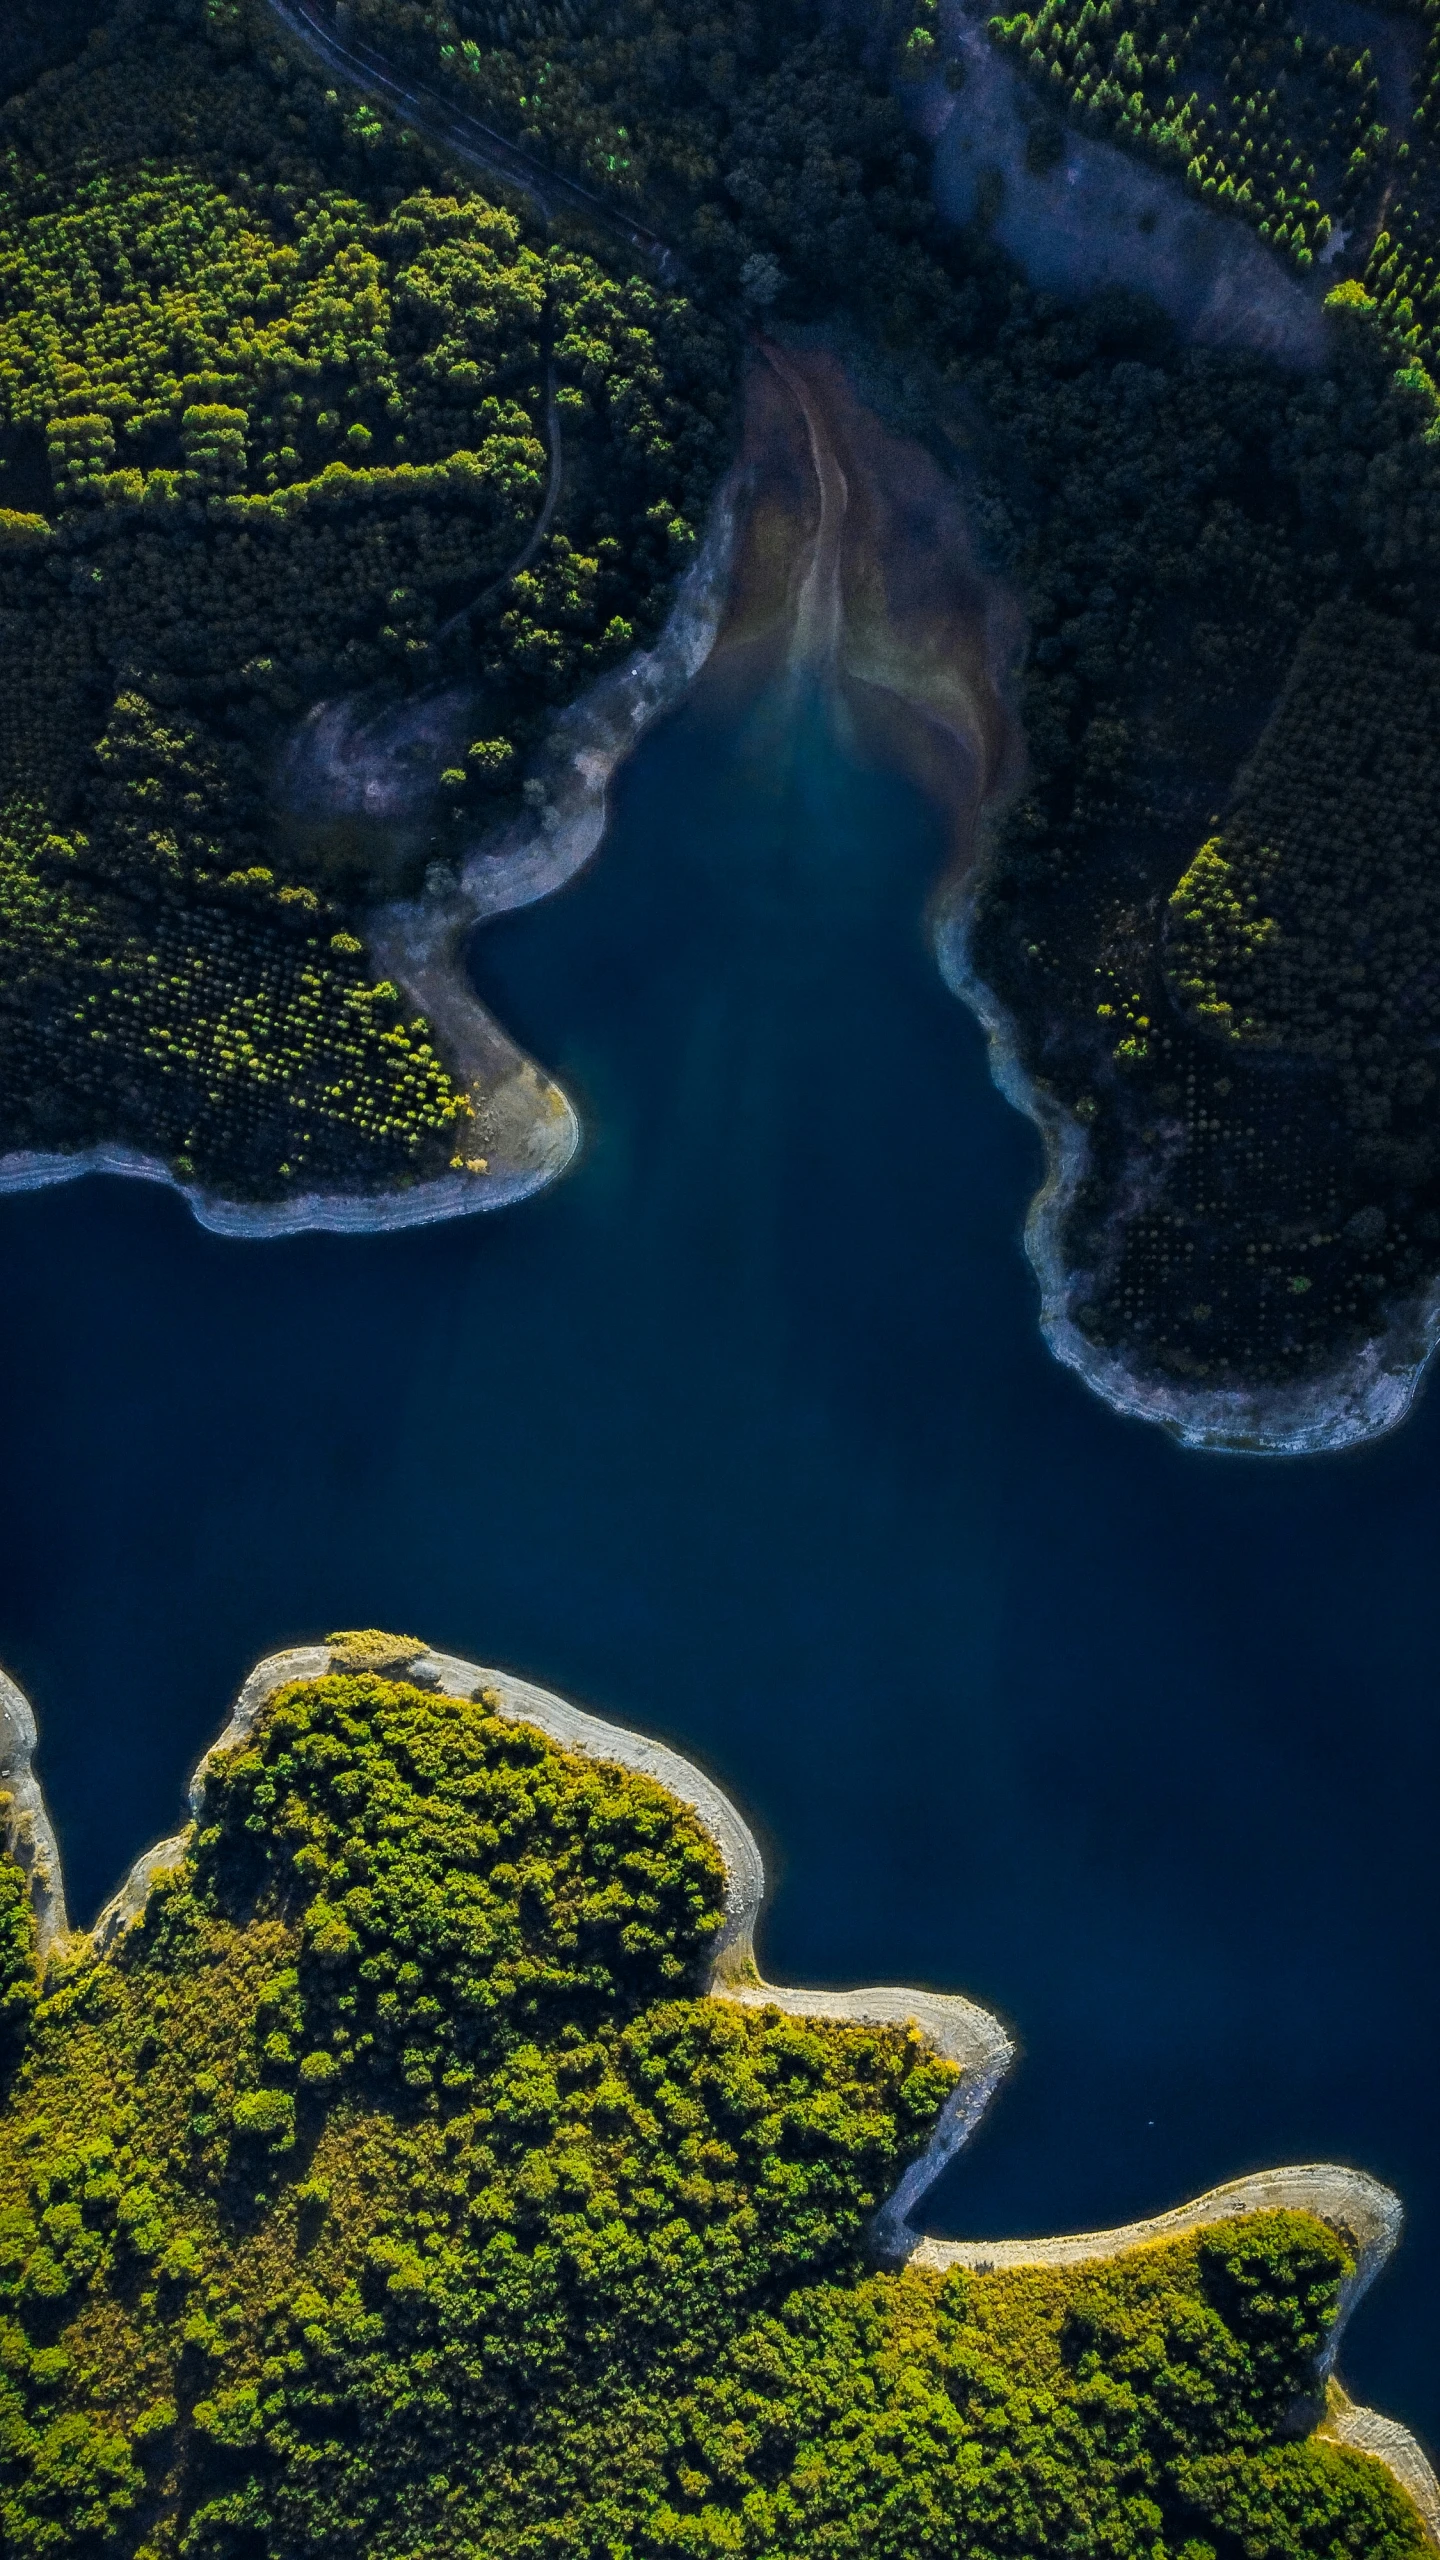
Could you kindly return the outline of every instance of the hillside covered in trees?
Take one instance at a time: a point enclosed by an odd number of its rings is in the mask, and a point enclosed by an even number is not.
[[[1351,2261],[1328,2227],[1301,2214],[1258,2214],[1102,2265],[1001,2274],[882,2272],[866,2256],[869,2218],[925,2138],[954,2075],[913,2030],[811,2021],[702,1994],[724,1886],[717,1850],[690,1812],[649,1779],[565,1753],[478,1698],[443,1697],[376,1669],[384,1644],[333,1638],[330,1676],[280,1688],[247,1743],[212,1764],[188,1853],[109,1952],[62,1943],[41,1986],[20,1869],[0,1860],[0,2537],[15,2560],[111,2553],[124,2560],[429,2560],[429,2555],[753,2555],[753,2560],[978,2560],[1103,2551],[1118,2560],[1420,2560],[1420,2521],[1380,2464],[1313,2433],[1315,2364]]]
[[[300,1181],[391,1184],[466,1156],[466,1109],[426,1028],[364,964],[363,909],[512,801],[551,711],[657,625],[731,450],[747,332],[819,329],[860,363],[866,395],[960,477],[987,563],[1024,601],[1030,635],[1015,697],[1028,770],[993,832],[973,930],[976,960],[1014,1015],[1030,1072],[1090,1137],[1064,1240],[1078,1324],[1096,1346],[1181,1387],[1305,1378],[1342,1362],[1440,1266],[1433,733],[1440,500],[1432,304],[1440,209],[1434,8],[1300,0],[1056,0],[984,21],[1021,86],[1035,169],[1096,141],[1151,159],[1199,203],[1254,230],[1326,312],[1324,360],[1307,368],[1184,337],[1152,302],[1111,291],[1074,306],[1031,289],[991,234],[1001,171],[967,229],[937,219],[920,125],[965,112],[965,66],[934,6],[750,0],[304,0],[117,0],[85,52],[6,109],[0,304],[0,633],[9,669],[0,724],[0,1049],[11,1147],[125,1135],[225,1189],[271,1197]],[[474,703],[473,740],[436,789],[426,845],[277,825],[269,794],[278,745],[309,702],[344,690],[399,702],[453,677]],[[674,246],[665,278],[606,231],[476,187],[363,95],[364,48],[411,81]],[[304,9],[359,66],[350,87],[304,45]]]
[[[1440,1267],[1440,1179],[1434,1054],[1440,1034],[1440,776],[1433,757],[1440,468],[1430,290],[1440,237],[1434,9],[1107,5],[1048,5],[991,26],[1032,82],[1036,114],[1162,163],[1200,202],[1253,226],[1326,303],[1329,343],[1321,366],[1286,379],[1267,366],[1164,350],[1153,333],[1103,352],[1095,322],[1052,321],[1026,353],[1040,403],[1016,401],[1012,364],[999,393],[1040,479],[1004,495],[1033,622],[1023,699],[1032,774],[1003,831],[978,938],[984,964],[1025,1024],[1036,1069],[1092,1129],[1091,1167],[1067,1236],[1081,1328],[1134,1367],[1198,1385],[1304,1378],[1369,1340],[1397,1302],[1415,1304]]]
[[[446,676],[470,687],[478,737],[436,802],[428,854],[512,791],[545,715],[657,626],[727,450],[732,344],[685,299],[532,231],[520,214],[459,188],[359,104],[327,95],[296,55],[260,43],[266,15],[235,0],[119,0],[77,59],[10,103],[0,129],[0,1148],[128,1138],[228,1192],[266,1196],[303,1183],[393,1183],[464,1155],[469,1106],[392,984],[368,976],[357,922],[366,897],[419,879],[376,864],[374,843],[308,839],[278,826],[268,799],[277,746],[308,702],[336,690],[387,686],[397,700]],[[520,577],[506,578],[541,515],[555,431],[565,438],[563,489],[548,530]]]

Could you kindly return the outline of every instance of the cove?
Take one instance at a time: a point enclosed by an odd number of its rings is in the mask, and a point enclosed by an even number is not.
[[[5,1468],[0,1655],[34,1700],[76,1919],[89,1917],[144,1840],[173,1824],[181,1781],[257,1656],[336,1626],[381,1623],[497,1663],[666,1737],[709,1767],[759,1828],[775,1883],[760,1958],[781,1982],[907,1981],[966,1991],[1011,2021],[1023,2059],[976,2141],[931,2200],[930,2226],[980,2237],[1117,2223],[1273,2161],[1352,2160],[1400,2189],[1410,2220],[1398,2261],[1360,2313],[1343,2361],[1355,2391],[1440,2439],[1432,2307],[1440,2274],[1435,1913],[1437,1401],[1368,1450],[1298,1463],[1197,1456],[1110,1412],[1044,1353],[1018,1231],[1039,1171],[1039,1142],[989,1085],[980,1033],[942,986],[923,927],[945,828],[907,783],[857,761],[803,695],[729,707],[702,694],[652,735],[621,777],[602,854],[560,897],[489,928],[473,951],[480,993],[579,1101],[588,1141],[572,1174],[540,1199],[486,1219],[392,1236],[238,1245],[202,1233],[173,1194],[95,1179],[3,1204]]]

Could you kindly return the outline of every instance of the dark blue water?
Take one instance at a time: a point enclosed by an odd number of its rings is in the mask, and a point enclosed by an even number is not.
[[[819,725],[739,737],[695,706],[650,741],[625,777],[600,862],[559,900],[489,931],[477,956],[486,995],[581,1100],[592,1137],[577,1171],[546,1197],[495,1218],[403,1237],[240,1246],[203,1235],[173,1195],[94,1180],[2,1208],[6,1426],[0,1654],[33,1695],[77,1912],[88,1915],[141,1842],[172,1819],[183,1774],[255,1656],[336,1625],[382,1623],[520,1670],[692,1747],[726,1780],[770,1843],[775,1884],[765,1955],[780,1979],[922,1981],[970,1990],[1015,2022],[1025,2058],[932,2220],[983,2234],[1107,2223],[1273,2160],[1350,2158],[1397,2184],[1412,2212],[1402,2256],[1359,2317],[1346,2358],[1351,2385],[1440,2438],[1432,2310],[1440,2269],[1436,2064],[1437,1552],[1440,1400],[1373,1451],[1300,1464],[1206,1458],[1110,1414],[1044,1354],[1018,1234],[1039,1148],[988,1083],[980,1037],[933,969],[921,915],[940,852],[939,822],[896,780],[848,766]]]

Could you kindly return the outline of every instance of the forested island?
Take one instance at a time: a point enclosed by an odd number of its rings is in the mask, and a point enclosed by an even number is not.
[[[753,0],[455,0],[114,0],[79,51],[11,98],[0,131],[0,635],[7,671],[0,739],[0,1148],[45,1153],[120,1140],[230,1198],[273,1202],[300,1188],[381,1193],[477,1162],[473,1101],[440,1034],[366,955],[377,900],[445,893],[467,848],[524,816],[527,774],[555,713],[659,630],[738,440],[742,386],[757,338],[837,352],[884,423],[924,446],[965,498],[979,559],[1024,612],[1023,664],[1005,672],[1024,768],[990,816],[966,917],[968,963],[1005,1010],[1029,1089],[1077,1141],[1053,1239],[1069,1336],[1084,1358],[1181,1406],[1231,1388],[1319,1387],[1391,1334],[1412,1366],[1427,1343],[1440,1238],[1434,1051],[1440,1027],[1434,840],[1437,249],[1435,9],[1317,0],[1049,0],[1029,14]],[[1139,289],[1066,300],[1033,287],[995,233],[1008,173],[988,171],[967,222],[940,219],[925,136],[965,111],[976,42],[1016,70],[1027,172],[1064,171],[1076,147],[1114,147],[1255,240],[1314,310],[1309,357],[1187,331]],[[432,752],[423,825],[315,824],[276,798],[283,747],[311,705],[345,697],[390,707],[460,697],[465,729]]]
[[[263,1665],[197,1779],[188,1833],[148,1860],[92,1937],[57,1932],[58,1879],[51,1877],[43,1966],[27,1879],[38,1857],[35,1819],[7,1797],[0,1885],[0,2537],[17,2560],[213,2555],[218,2560],[543,2553],[965,2560],[1104,2551],[1126,2560],[1408,2560],[1429,2548],[1418,2513],[1386,2465],[1338,2440],[1323,2380],[1337,2311],[1354,2290],[1356,2239],[1309,2211],[1253,2210],[1087,2263],[992,2270],[905,2265],[915,2233],[882,2236],[876,2209],[927,2147],[962,2074],[915,2021],[948,2004],[901,1993],[893,2022],[865,2016],[866,1995],[769,1993],[735,1937],[733,1850],[678,1794],[639,1767],[650,1747],[523,1689],[561,1730],[607,1733],[618,1757],[560,1745],[485,1676],[397,1636],[333,1635],[300,1677]]]

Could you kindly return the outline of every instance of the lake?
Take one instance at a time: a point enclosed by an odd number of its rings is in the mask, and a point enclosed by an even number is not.
[[[1411,2217],[1401,2255],[1357,2319],[1344,2361],[1352,2388],[1440,2440],[1436,1857],[1440,1400],[1431,1394],[1392,1440],[1331,1461],[1238,1460],[1183,1452],[1149,1427],[1117,1419],[1046,1355],[1019,1238],[1039,1141],[992,1089],[977,1028],[941,985],[923,927],[942,823],[900,779],[850,762],[817,707],[724,717],[699,698],[654,734],[622,777],[600,859],[558,899],[487,929],[474,960],[485,997],[581,1103],[588,1144],[557,1189],[496,1217],[396,1236],[238,1245],[202,1233],[173,1194],[97,1179],[2,1204],[6,1422],[0,1657],[33,1697],[76,1918],[88,1919],[139,1846],[174,1819],[182,1779],[257,1655],[337,1626],[379,1623],[517,1670],[690,1749],[726,1782],[765,1840],[774,1885],[762,1957],[781,1981],[920,1981],[969,1991],[1014,2024],[1024,2057],[984,2129],[932,2200],[932,2227],[981,2235],[1104,2225],[1272,2161],[1350,2159],[1397,2185]]]

